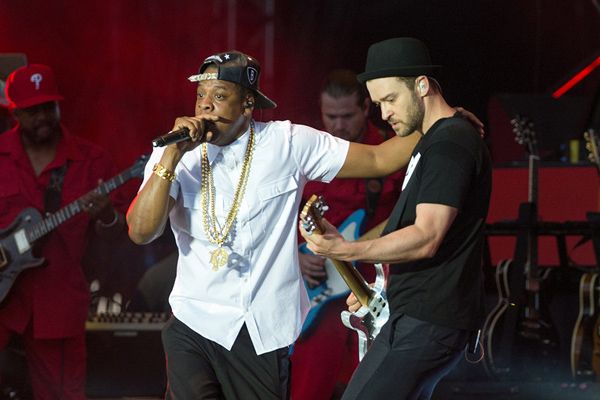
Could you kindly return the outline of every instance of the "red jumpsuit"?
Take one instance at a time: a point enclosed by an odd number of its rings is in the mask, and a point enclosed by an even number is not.
[[[90,219],[86,213],[82,211],[39,240],[41,247],[40,255],[47,261],[41,266],[22,271],[8,295],[0,305],[0,349],[4,348],[13,334],[22,334],[35,399],[85,399],[85,325],[89,304],[89,289],[80,263],[85,250]],[[63,136],[57,148],[54,160],[37,176],[21,143],[16,127],[0,135],[0,230],[8,227],[24,208],[33,207],[43,214],[45,189],[49,181],[52,169],[67,164],[61,195],[61,208],[98,186],[98,179],[106,180],[117,174],[109,155],[99,147],[78,137],[69,135],[63,126]]]

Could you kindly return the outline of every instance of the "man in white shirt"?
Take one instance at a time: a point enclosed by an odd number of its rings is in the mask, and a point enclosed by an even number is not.
[[[231,51],[207,58],[191,81],[198,82],[195,117],[176,118],[174,129],[188,128],[191,139],[155,149],[146,167],[144,181],[128,212],[129,237],[136,243],[145,244],[160,236],[169,217],[179,251],[177,276],[170,298],[173,317],[162,333],[167,361],[168,388],[167,399],[289,399],[289,370],[288,347],[297,338],[309,305],[298,263],[297,248],[297,216],[304,184],[312,179],[327,182],[336,177],[364,177],[388,175],[406,165],[414,145],[414,139],[397,137],[377,146],[351,143],[315,129],[286,121],[258,122],[252,119],[253,108],[271,108],[277,105],[257,89],[260,67],[255,59],[239,52]]]

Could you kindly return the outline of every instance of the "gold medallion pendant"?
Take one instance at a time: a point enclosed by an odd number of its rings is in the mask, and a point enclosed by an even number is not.
[[[215,205],[216,189],[214,185],[213,178],[212,169],[208,159],[207,143],[202,143],[201,169],[202,167],[201,188],[201,198],[202,220],[204,230],[210,243],[217,245],[217,249],[210,252],[210,263],[212,266],[212,271],[218,271],[220,267],[226,266],[228,262],[229,256],[228,252],[223,248],[223,244],[227,242],[230,230],[234,224],[245,190],[248,179],[254,145],[254,122],[250,121],[250,131],[244,161],[241,168],[240,177],[235,191],[231,208],[227,214],[226,219],[223,225],[219,227],[215,210]]]
[[[210,262],[212,266],[212,270],[217,272],[219,268],[224,266],[227,265],[228,258],[229,256],[227,251],[222,247],[218,247],[218,248],[210,253],[211,255]]]

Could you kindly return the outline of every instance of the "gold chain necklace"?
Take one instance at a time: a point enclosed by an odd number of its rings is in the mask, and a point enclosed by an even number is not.
[[[206,142],[202,144],[202,157],[201,164],[202,168],[201,191],[201,204],[204,230],[210,243],[217,244],[217,249],[210,252],[211,256],[210,261],[213,271],[217,271],[221,267],[226,265],[229,257],[228,252],[223,247],[235,220],[243,197],[248,179],[253,152],[254,142],[254,121],[250,122],[250,133],[240,176],[234,195],[232,206],[226,218],[224,226],[219,230],[217,226],[217,219],[215,211],[215,196],[216,190],[214,186],[212,171],[208,158],[207,146]]]

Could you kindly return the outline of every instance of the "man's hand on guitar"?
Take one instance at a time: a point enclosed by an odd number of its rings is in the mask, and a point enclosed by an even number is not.
[[[351,292],[349,296],[348,296],[346,300],[346,304],[348,305],[348,310],[353,313],[357,311],[361,308],[361,305],[356,296]]]
[[[354,293],[351,292],[347,298],[346,303],[350,312],[356,312],[360,309],[362,305],[357,298]],[[372,288],[376,285],[375,284],[374,282],[369,284],[369,287]]]
[[[299,261],[301,272],[304,278],[311,288],[319,285],[327,278],[327,274],[325,270],[325,260],[323,257],[312,254],[299,253]]]
[[[102,195],[95,193],[89,193],[84,197],[82,198],[82,202],[84,210],[89,214],[91,219],[97,219],[104,215],[110,216],[112,219],[112,208],[110,205],[110,201],[106,195]],[[105,219],[109,219],[108,217]]]
[[[89,214],[92,220],[99,220],[106,224],[108,224],[115,219],[116,212],[112,206],[110,199],[107,194],[101,194],[95,191],[91,191],[80,198],[80,202],[83,206],[83,210]],[[99,180],[99,185],[102,185],[102,180]]]
[[[308,233],[302,225],[302,221],[300,221],[300,232],[307,243],[307,247],[314,253],[326,257],[338,260],[347,261],[353,261],[349,258],[349,254],[344,249],[348,248],[349,243],[345,239],[339,232],[336,227],[329,223],[326,219],[322,219],[321,224],[324,231],[319,234],[316,230],[314,234]]]

